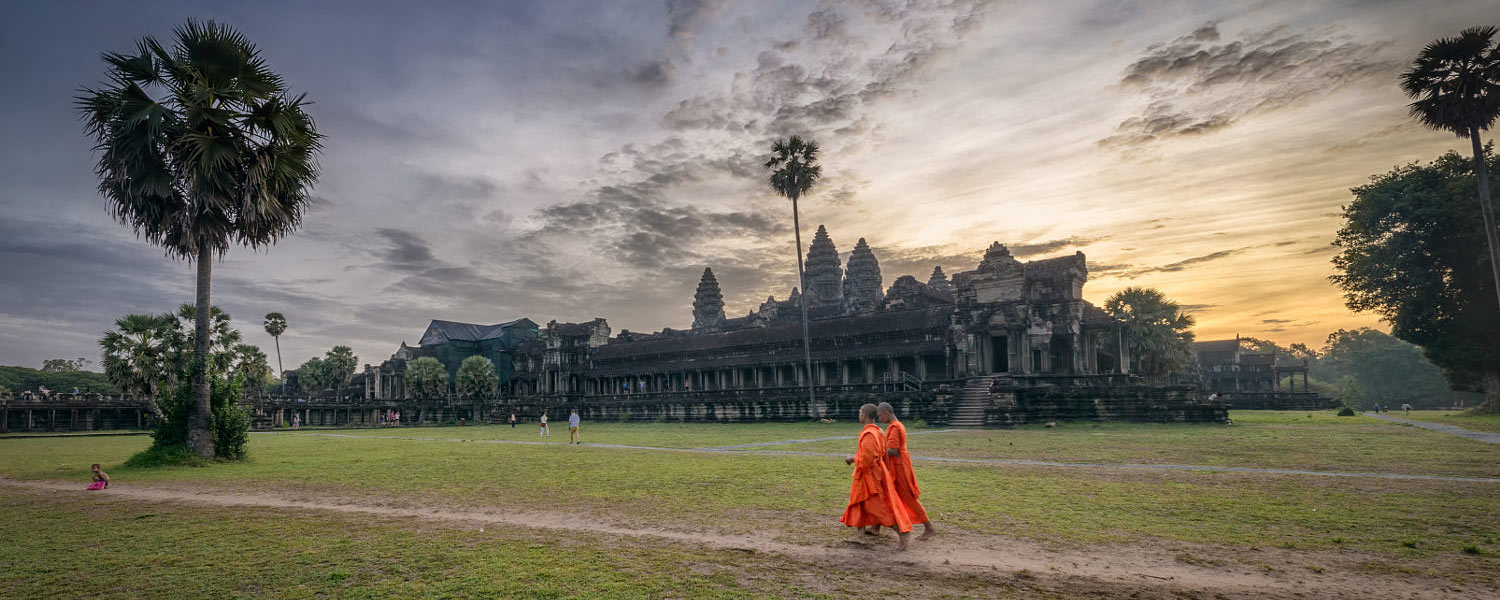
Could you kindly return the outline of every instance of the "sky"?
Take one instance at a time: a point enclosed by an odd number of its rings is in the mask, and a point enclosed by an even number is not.
[[[213,297],[250,341],[275,356],[260,317],[279,310],[290,323],[279,344],[286,369],[341,343],[353,347],[362,364],[384,361],[403,341],[415,344],[429,320],[573,322],[605,317],[615,331],[689,327],[693,292],[705,266],[716,273],[732,318],[797,285],[791,206],[769,190],[763,165],[772,140],[797,133],[822,145],[823,179],[799,204],[804,244],[825,224],[844,259],[860,237],[875,250],[887,287],[899,276],[972,270],[991,241],[1005,243],[1022,261],[1085,252],[1091,272],[1084,296],[1096,305],[1126,286],[1158,287],[1197,317],[1197,339],[1252,336],[1318,347],[1334,329],[1381,325],[1373,315],[1351,313],[1329,279],[1340,208],[1370,176],[1468,145],[1410,120],[1396,77],[1426,42],[1497,18],[1490,2],[1306,2],[879,0],[807,2],[772,0],[548,0],[535,2],[51,2],[8,5],[0,30],[4,87],[0,95],[0,363],[37,367],[47,358],[99,357],[97,340],[121,314],[166,311],[193,299],[194,266],[171,259],[113,220],[96,189],[93,152],[72,102],[80,87],[103,83],[102,52],[130,50],[142,35],[166,39],[185,18],[215,19],[242,30],[295,91],[306,93],[326,145],[302,229],[266,251],[235,248],[214,268]]]

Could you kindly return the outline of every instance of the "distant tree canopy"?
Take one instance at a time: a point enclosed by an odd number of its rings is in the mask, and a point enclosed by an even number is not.
[[[74,387],[94,393],[118,394],[122,391],[103,374],[95,372],[79,370],[63,371],[47,371],[17,366],[0,366],[0,387],[17,394],[27,390],[35,392],[42,386],[57,392],[71,392]]]
[[[331,391],[336,395],[341,395],[344,387],[348,385],[356,369],[358,360],[350,347],[340,345],[332,348],[322,357],[313,357],[302,364],[297,370],[298,381],[303,392],[310,395],[316,395]]]
[[[434,357],[420,357],[410,362],[405,373],[405,380],[408,397],[423,399],[440,398],[447,392],[448,380],[448,373],[443,364]]]
[[[1486,235],[1481,220],[1472,161],[1451,151],[1431,163],[1404,165],[1372,178],[1371,183],[1353,189],[1354,200],[1342,210],[1345,222],[1334,243],[1343,250],[1332,260],[1339,272],[1331,278],[1344,292],[1346,303],[1352,310],[1374,312],[1391,324],[1393,336],[1421,347],[1426,358],[1449,373],[1450,380],[1481,380],[1487,409],[1500,411],[1500,326],[1495,287],[1485,249]],[[1492,171],[1498,162],[1488,147],[1484,153]]]
[[[1369,408],[1375,401],[1387,406],[1408,403],[1420,408],[1437,408],[1451,405],[1451,396],[1440,369],[1422,356],[1420,348],[1379,331],[1367,328],[1352,330],[1341,330],[1329,335],[1321,357],[1312,365],[1311,374],[1325,381],[1338,383],[1347,379],[1354,383],[1360,393],[1359,402],[1348,404],[1356,408]]]
[[[49,372],[85,371],[92,362],[84,356],[76,359],[49,359],[45,360],[41,369],[42,371]]]
[[[1193,355],[1193,317],[1182,312],[1178,303],[1167,298],[1161,291],[1151,288],[1129,287],[1108,298],[1103,309],[1115,318],[1122,321],[1125,338],[1134,364],[1133,370],[1151,376],[1163,376],[1181,369],[1190,363]]]
[[[328,389],[329,385],[328,373],[321,357],[312,357],[303,363],[297,370],[297,376],[298,384],[303,392],[310,395],[316,395]]]

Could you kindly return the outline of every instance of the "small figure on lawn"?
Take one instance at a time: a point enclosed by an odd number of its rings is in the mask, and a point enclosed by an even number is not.
[[[92,483],[87,486],[86,490],[103,490],[108,488],[110,477],[101,468],[100,463],[93,463],[90,468],[93,474]]]

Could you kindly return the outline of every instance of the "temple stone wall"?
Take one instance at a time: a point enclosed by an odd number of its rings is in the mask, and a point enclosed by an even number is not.
[[[1224,423],[1228,417],[1228,405],[1222,402],[1209,403],[1202,401],[1197,388],[1190,386],[1161,387],[1137,385],[1122,387],[1043,387],[1019,388],[991,394],[984,411],[984,425],[988,427],[1006,427],[1060,421],[1096,421],[1174,423]]]

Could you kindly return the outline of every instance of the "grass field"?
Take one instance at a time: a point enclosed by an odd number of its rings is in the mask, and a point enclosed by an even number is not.
[[[1397,417],[1450,425],[1472,430],[1496,433],[1500,433],[1500,413],[1472,414],[1462,411],[1412,411],[1409,415],[1394,410],[1387,414]]]
[[[1500,478],[1500,446],[1368,418],[1297,412],[1233,414],[1237,425],[1062,424],[1059,428],[946,432],[912,427],[914,455],[1100,463],[1089,468],[918,462],[924,505],[944,530],[976,548],[1002,540],[1058,552],[1164,551],[1181,563],[1224,569],[1263,564],[1269,551],[1314,573],[1343,569],[1366,576],[1400,575],[1500,591],[1500,482],[1472,478]],[[559,426],[548,444],[512,443],[540,441],[534,427],[413,428],[260,433],[251,437],[251,461],[200,468],[110,469],[119,486],[267,495],[426,509],[539,511],[627,527],[759,536],[809,548],[833,546],[848,533],[836,522],[848,493],[848,469],[838,457],[772,453],[780,451],[848,452],[853,440],[802,442],[720,452],[693,449],[854,435],[855,424],[694,425],[641,423],[584,423],[585,442],[661,448],[631,449],[566,444],[566,429]],[[0,581],[1,589],[36,590],[23,597],[66,597],[94,579],[63,576],[75,566],[27,557],[76,542],[137,531],[109,556],[157,547],[170,572],[132,593],[145,598],[182,590],[187,595],[251,595],[248,580],[283,597],[506,596],[532,572],[552,582],[591,578],[585,587],[549,587],[537,597],[730,597],[772,594],[841,597],[859,582],[809,571],[806,560],[681,547],[600,533],[581,543],[559,541],[565,536],[497,527],[481,537],[431,524],[381,522],[367,526],[351,516],[323,517],[304,511],[135,506],[112,509],[106,494],[36,494],[0,487],[0,548],[11,578],[40,568],[55,576]],[[0,439],[0,475],[16,481],[86,481],[89,462],[117,465],[150,443],[146,437]],[[930,586],[916,571],[891,585],[911,585],[917,596],[968,595],[995,584],[1020,595],[1071,594],[1051,581],[957,571],[939,572]],[[1110,464],[1181,464],[1455,476],[1457,481],[1110,468]],[[260,546],[244,558],[250,565],[209,583],[190,575],[213,564],[186,557],[228,552],[255,539]],[[297,556],[306,566],[286,573],[273,565],[277,556]],[[97,576],[137,578],[129,567],[113,564]],[[732,570],[746,560],[757,563],[755,578]],[[199,529],[212,540],[172,541]],[[691,577],[673,577],[669,565],[684,565]],[[541,560],[589,566],[578,572]],[[349,555],[388,557],[367,564]]]

